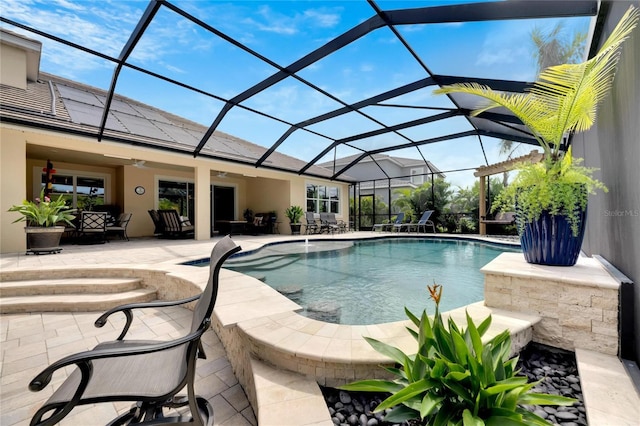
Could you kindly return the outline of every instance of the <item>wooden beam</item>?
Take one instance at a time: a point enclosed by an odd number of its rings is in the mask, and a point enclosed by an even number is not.
[[[494,164],[477,168],[473,175],[476,177],[483,177],[506,172],[511,170],[521,163],[536,163],[541,161],[544,155],[536,150],[532,150],[529,154],[509,160]]]

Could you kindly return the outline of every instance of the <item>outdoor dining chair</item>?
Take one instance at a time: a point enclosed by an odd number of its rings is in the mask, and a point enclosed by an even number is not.
[[[78,232],[79,241],[87,243],[95,242],[102,243],[106,242],[107,212],[82,211],[80,214],[80,218]]]
[[[101,315],[95,322],[95,327],[103,327],[112,314],[122,312],[126,317],[126,322],[117,340],[100,343],[94,349],[68,356],[52,364],[36,376],[29,384],[29,389],[36,392],[42,390],[48,385],[55,371],[75,365],[75,369],[53,393],[31,419],[31,426],[45,426],[57,424],[78,406],[107,402],[134,402],[132,408],[109,423],[109,425],[150,424],[170,423],[174,424],[213,425],[213,409],[207,400],[195,394],[194,384],[197,358],[206,359],[200,340],[204,332],[209,328],[218,290],[219,273],[224,260],[241,249],[227,235],[215,245],[211,253],[208,281],[203,293],[178,301],[159,301],[144,303],[134,303],[114,308]],[[170,341],[145,341],[124,339],[134,319],[134,310],[182,305],[196,301],[192,318],[191,328],[187,334]],[[186,385],[187,395],[177,395]]]
[[[111,226],[107,226],[107,234],[115,234],[119,235],[121,239],[129,240],[126,230],[132,216],[132,213],[121,213],[116,221],[115,225]]]

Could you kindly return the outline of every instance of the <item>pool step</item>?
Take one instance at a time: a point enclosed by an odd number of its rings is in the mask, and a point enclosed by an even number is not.
[[[0,309],[1,313],[54,312],[104,311],[126,303],[146,302],[157,299],[156,289],[143,287],[140,278],[70,278],[43,280],[0,281]]]
[[[90,292],[95,293],[118,293],[133,290],[141,287],[141,278],[64,278],[62,279],[30,280],[18,281],[8,281],[0,282],[0,297],[24,296],[31,295],[56,294],[69,294]]]

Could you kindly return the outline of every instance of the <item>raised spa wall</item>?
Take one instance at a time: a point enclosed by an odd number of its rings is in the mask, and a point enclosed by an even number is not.
[[[530,264],[525,261],[523,255],[518,253],[503,253],[480,270],[485,274],[485,306],[540,316],[541,320],[533,328],[533,341],[572,351],[576,349],[587,349],[610,355],[617,355],[619,350],[619,330],[620,282],[613,278],[599,261],[593,258],[580,257],[576,265],[571,267],[546,266]]]

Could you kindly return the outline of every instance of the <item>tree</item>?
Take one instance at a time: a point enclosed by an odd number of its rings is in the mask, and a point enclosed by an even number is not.
[[[375,210],[377,215],[388,210],[387,204],[383,201],[381,197],[375,196],[362,196],[359,203],[358,203],[357,199],[350,198],[350,210],[356,219],[356,229],[360,229],[360,227],[370,227],[374,225],[373,210],[374,212],[373,205],[375,199]],[[358,209],[360,204],[360,210]]]
[[[426,182],[414,189],[398,189],[393,192],[398,196],[393,202],[393,206],[404,212],[406,216],[418,219],[425,210],[434,210],[431,220],[435,223],[439,220],[441,214],[445,212],[445,207],[449,204],[453,191],[451,188],[451,184],[442,178],[434,179],[433,191],[430,181]]]
[[[575,32],[570,40],[563,34],[564,22],[559,22],[552,30],[546,33],[539,27],[534,27],[531,33],[531,39],[534,46],[534,50],[533,55],[536,61],[536,77],[545,69],[551,66],[567,63],[576,63],[581,60],[585,45],[587,36],[585,32]],[[503,140],[500,143],[500,148],[499,155],[506,155],[509,160],[513,154],[518,148],[520,144],[510,140]],[[508,172],[505,172],[503,179],[503,183],[506,187],[508,183]]]

